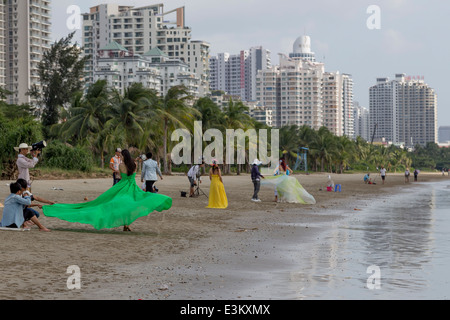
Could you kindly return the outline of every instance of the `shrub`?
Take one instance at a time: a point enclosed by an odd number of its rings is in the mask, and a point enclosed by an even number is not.
[[[92,156],[90,152],[81,146],[77,146],[73,147],[58,141],[53,141],[44,149],[43,156],[43,165],[49,168],[55,168],[69,170],[78,170],[84,172],[89,172],[92,170],[93,162]]]

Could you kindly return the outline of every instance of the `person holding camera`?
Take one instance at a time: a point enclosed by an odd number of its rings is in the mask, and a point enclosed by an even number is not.
[[[41,151],[39,150],[32,150],[33,148],[32,146],[28,146],[26,143],[22,143],[17,147],[13,148],[19,153],[18,158],[16,162],[19,172],[18,179],[23,179],[27,181],[28,185],[28,189],[31,190],[31,181],[29,171],[30,168],[34,168],[39,161],[38,156]],[[31,153],[32,159],[31,159],[26,156]]]
[[[198,164],[191,167],[187,174],[190,184],[190,193],[189,197],[194,197],[195,191],[195,186],[197,185],[197,181],[195,180],[199,179],[199,183],[201,183],[201,181],[199,177],[201,176],[200,168],[204,167],[205,165],[205,163],[203,159],[201,159],[201,163],[199,166]]]
[[[152,159],[152,153],[147,153],[146,155],[146,159],[143,163],[142,171],[141,176],[141,182],[145,182],[145,188],[146,192],[149,192],[154,193],[154,185],[158,178],[156,177],[159,176],[163,181],[163,177],[157,162]]]

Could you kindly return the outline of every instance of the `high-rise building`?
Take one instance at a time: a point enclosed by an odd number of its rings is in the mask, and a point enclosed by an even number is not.
[[[440,128],[439,126],[438,137],[440,139],[438,139],[440,143],[445,143],[450,141],[450,126],[441,126]]]
[[[377,78],[377,84],[369,88],[370,98],[370,124],[371,132],[375,132],[374,139],[384,139],[398,145],[404,145],[407,147],[413,147],[417,144],[424,145],[429,142],[437,143],[437,96],[434,90],[427,85],[422,79],[414,79],[403,74],[397,74],[394,80],[391,81],[387,78]]]
[[[315,53],[311,51],[311,40],[309,36],[302,36],[298,38],[297,38],[293,46],[293,52],[289,54],[289,57],[294,58],[301,58],[308,61],[315,62],[316,62]]]
[[[259,70],[265,70],[271,67],[270,51],[260,46],[258,47],[253,47],[248,50],[242,50],[239,54],[231,55],[228,53],[220,53],[215,56],[210,58],[210,86],[211,90],[220,90],[232,95],[239,95],[243,101],[254,101],[256,98],[256,76]]]
[[[370,124],[370,114],[369,109],[366,108],[362,106],[357,102],[355,100],[354,105],[354,138],[355,140],[358,136],[369,142],[371,141]]]
[[[13,104],[32,103],[31,97],[27,94],[33,85],[40,89],[40,80],[38,72],[38,66],[43,57],[45,50],[49,49],[51,45],[51,0],[45,0],[21,1],[15,0],[9,0],[2,5],[5,10],[4,18],[5,26],[5,31],[4,46],[6,54],[5,61],[5,77],[6,89],[13,93],[8,98],[8,102]]]
[[[90,8],[90,12],[83,14],[83,34],[82,43],[86,53],[93,56],[86,66],[86,80],[88,84],[93,82],[93,74],[96,69],[96,61],[95,56],[100,48],[104,47],[113,41],[123,46],[131,55],[136,54],[141,55],[156,47],[173,59],[179,59],[188,64],[191,71],[199,75],[201,81],[200,94],[205,95],[209,90],[209,44],[204,41],[191,41],[191,28],[185,26],[185,11],[183,6],[165,13],[163,4],[159,4],[136,8],[129,6],[120,6],[116,4],[103,4]],[[176,21],[169,21],[173,14]]]

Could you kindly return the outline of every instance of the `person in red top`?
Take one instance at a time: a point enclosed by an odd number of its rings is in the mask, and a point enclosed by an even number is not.
[[[117,148],[115,154],[115,156],[111,158],[110,163],[110,168],[113,172],[113,186],[117,184],[121,179],[121,177],[119,169],[120,164],[122,164],[121,156],[121,152],[122,152],[121,148]]]

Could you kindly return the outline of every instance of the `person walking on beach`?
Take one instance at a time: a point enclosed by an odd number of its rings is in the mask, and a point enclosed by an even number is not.
[[[31,181],[30,177],[29,170],[30,169],[35,167],[39,161],[38,156],[40,152],[39,150],[29,151],[33,148],[25,143],[21,143],[18,147],[13,148],[19,153],[18,158],[16,162],[18,169],[19,173],[18,178],[26,180],[28,185],[26,189],[31,190]],[[31,153],[32,159],[31,159],[26,156]]]
[[[383,186],[385,183],[386,174],[386,170],[382,164],[380,171],[380,174],[382,181]]]
[[[113,186],[117,184],[121,179],[121,177],[119,169],[120,164],[122,163],[121,156],[122,149],[121,148],[117,148],[115,152],[115,156],[111,158],[110,163],[110,168],[113,172]]]
[[[149,152],[146,155],[147,160],[143,163],[142,171],[141,176],[141,182],[145,182],[145,188],[146,192],[154,192],[154,185],[158,178],[158,175],[163,181],[163,177],[157,162],[152,159],[153,154]]]
[[[263,178],[264,180],[264,176],[260,173],[258,166],[262,164],[262,162],[257,159],[256,158],[252,164],[251,177],[254,187],[254,193],[252,199],[252,201],[256,202],[260,202],[262,201],[258,198],[258,194],[260,190],[261,183],[260,179]]]
[[[417,182],[418,180],[418,178],[419,170],[415,169],[414,172],[414,181]]]
[[[410,173],[409,168],[406,168],[405,175],[405,183],[409,183],[409,179]]]

